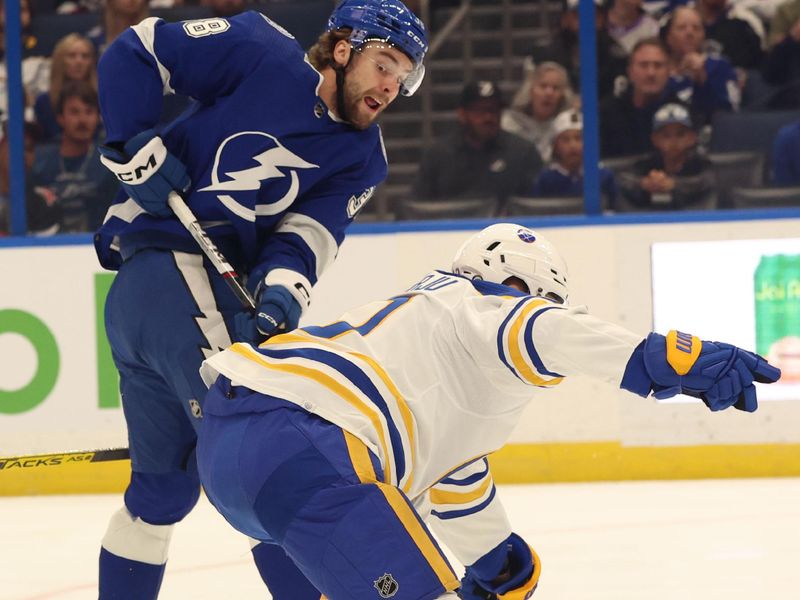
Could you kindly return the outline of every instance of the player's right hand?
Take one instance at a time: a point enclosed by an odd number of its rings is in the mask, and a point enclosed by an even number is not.
[[[142,209],[155,216],[168,217],[173,214],[167,202],[169,193],[173,191],[183,192],[190,186],[190,179],[183,163],[166,149],[161,138],[151,128],[138,134],[125,143],[122,149],[109,146],[100,146],[101,162],[114,173],[127,193]]]
[[[295,329],[298,325],[301,312],[301,308],[298,302],[285,287],[278,285],[273,285],[262,289],[258,297],[255,315],[251,313],[240,313],[235,316],[235,325],[237,341],[258,345],[273,335]]]

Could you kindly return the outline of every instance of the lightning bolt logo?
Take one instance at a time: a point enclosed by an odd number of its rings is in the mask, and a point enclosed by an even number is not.
[[[232,212],[249,221],[254,221],[257,215],[273,215],[282,212],[294,202],[299,191],[299,179],[296,169],[307,169],[318,168],[318,165],[306,161],[290,151],[273,136],[260,131],[244,131],[230,136],[221,143],[217,150],[211,175],[211,184],[197,191],[229,192],[258,191],[264,181],[287,177],[287,173],[280,169],[287,169],[290,182],[288,191],[276,202],[257,206],[255,210],[247,208],[227,194],[218,194],[218,199]],[[220,181],[220,162],[225,148],[232,141],[243,136],[259,136],[272,140],[273,147],[252,156],[252,160],[258,165],[250,168],[223,172],[226,181]]]

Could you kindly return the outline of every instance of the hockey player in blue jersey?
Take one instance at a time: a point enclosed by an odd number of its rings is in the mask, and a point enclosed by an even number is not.
[[[589,315],[584,307],[569,307],[566,266],[555,248],[537,232],[512,224],[496,224],[469,239],[455,257],[451,271],[433,271],[400,295],[357,308],[330,325],[305,327],[271,338],[259,346],[238,343],[204,362],[203,377],[212,384],[198,438],[198,467],[208,498],[234,527],[256,539],[273,541],[285,549],[313,585],[330,600],[389,598],[396,600],[505,600],[530,598],[537,586],[542,564],[533,549],[512,530],[493,483],[486,456],[504,445],[529,402],[569,376],[587,375],[644,397],[666,398],[682,393],[700,398],[712,411],[732,407],[751,412],[758,408],[754,381],[769,383],[778,380],[781,372],[757,355],[728,344],[706,341],[678,332],[642,336]],[[428,525],[467,568],[460,582],[431,534]]]
[[[424,24],[398,0],[344,0],[334,9],[325,32],[307,54],[287,31],[260,13],[176,23],[150,18],[124,32],[105,52],[99,66],[99,95],[108,138],[101,150],[104,162],[125,188],[112,205],[94,240],[101,265],[118,272],[106,302],[106,327],[120,381],[132,461],[132,473],[121,510],[113,516],[102,542],[99,582],[100,598],[147,600],[158,597],[173,527],[194,507],[200,490],[193,452],[206,389],[197,372],[203,360],[236,340],[256,341],[280,328],[292,330],[311,300],[312,286],[335,258],[346,229],[388,171],[377,118],[398,95],[411,95],[421,83],[427,42]],[[168,193],[178,190],[207,233],[246,281],[256,300],[256,316],[246,313],[167,205]],[[273,594],[279,600],[302,598],[303,581],[291,583],[292,566],[281,549],[259,545],[252,550],[260,571],[277,570],[293,591]],[[193,107],[159,133],[155,131],[164,95],[176,92],[194,98]]]

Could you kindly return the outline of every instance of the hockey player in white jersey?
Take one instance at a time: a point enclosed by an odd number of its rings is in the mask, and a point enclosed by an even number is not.
[[[118,271],[106,302],[106,329],[120,380],[133,469],[122,507],[111,519],[100,551],[99,584],[101,600],[153,600],[158,596],[174,525],[188,514],[199,498],[200,486],[193,454],[206,388],[199,376],[201,361],[236,340],[257,341],[281,327],[291,331],[311,301],[312,286],[334,260],[348,227],[387,172],[386,156],[376,118],[400,95],[411,95],[421,82],[427,42],[424,24],[398,0],[344,0],[333,10],[326,31],[307,53],[286,30],[258,12],[175,24],[151,17],[126,31],[105,51],[99,66],[99,96],[108,139],[100,149],[103,163],[118,176],[122,187],[94,241],[102,266]],[[177,189],[210,237],[246,281],[257,305],[256,316],[245,311],[168,206],[168,194]],[[305,600],[305,582],[280,548],[259,544],[252,551],[264,579],[274,570],[290,592],[272,591],[277,600]],[[162,131],[155,131],[164,95],[176,92],[196,100],[186,112]]]
[[[504,445],[528,402],[572,375],[590,376],[644,397],[666,398],[681,393],[697,396],[712,410],[758,408],[754,381],[774,383],[781,373],[759,356],[728,344],[707,341],[679,332],[642,336],[589,315],[584,308],[568,306],[567,268],[555,248],[536,232],[513,224],[497,224],[468,239],[457,255],[450,271],[433,271],[398,296],[357,308],[334,323],[275,336],[259,346],[238,343],[204,362],[202,373],[211,386],[197,443],[200,477],[211,501],[233,526],[253,538],[281,545],[318,591],[331,600],[390,598],[397,600],[428,600],[450,598],[507,600],[528,598],[537,587],[542,566],[534,550],[513,532],[494,487],[486,456]],[[468,569],[460,582],[431,534],[428,525]]]

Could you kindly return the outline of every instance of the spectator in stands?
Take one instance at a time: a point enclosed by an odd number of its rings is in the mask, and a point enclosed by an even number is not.
[[[623,172],[619,178],[619,186],[623,209],[668,210],[699,208],[707,208],[715,201],[715,178],[712,165],[708,159],[699,155],[696,150],[697,138],[688,108],[680,104],[667,104],[660,108],[654,116],[652,139],[656,151],[649,156],[635,163],[630,172]]]
[[[573,109],[560,113],[554,121],[552,141],[552,163],[540,173],[532,190],[532,196],[548,197],[555,196],[582,197],[584,193],[583,188],[584,177],[583,168],[583,121],[581,112]],[[616,185],[613,173],[608,169],[600,167],[600,192],[606,201],[606,205],[612,206],[616,198]]]
[[[772,180],[776,185],[787,186],[800,186],[800,120],[782,127],[776,136],[773,147],[772,156]]]
[[[701,17],[704,26],[706,39],[718,42],[720,47],[718,52],[729,60],[733,66],[745,69],[751,69],[760,67],[763,56],[762,46],[765,42],[764,26],[760,19],[748,9],[736,4],[732,4],[727,0],[696,0],[696,7]]]
[[[561,64],[569,72],[571,86],[577,90],[580,86],[580,64],[578,31],[579,27],[578,10],[578,0],[563,0],[563,8],[558,31],[545,45],[535,47],[533,51],[533,59],[536,64],[546,61],[552,61]],[[596,6],[596,47],[598,92],[601,98],[613,92],[615,78],[624,74],[628,53],[607,33],[605,12],[601,6]],[[595,4],[600,4],[599,0],[595,0]]]
[[[56,44],[53,54],[51,65],[49,91],[41,94],[36,98],[34,107],[35,119],[42,129],[44,141],[52,140],[60,134],[61,130],[54,110],[65,84],[70,81],[83,81],[89,83],[96,91],[97,87],[97,65],[95,48],[85,36],[77,33],[71,33],[64,37]]]
[[[695,125],[703,125],[710,123],[712,112],[719,110],[737,110],[740,102],[740,91],[735,70],[727,59],[707,52],[704,48],[705,34],[700,14],[694,7],[678,6],[673,12],[662,32],[670,52],[670,78],[667,88],[675,92],[682,102],[689,104],[701,122]]]
[[[6,134],[6,126],[4,122],[2,134],[0,138],[0,236],[9,234],[10,229],[10,157],[9,140]],[[34,121],[25,121],[23,130],[24,140],[24,163],[26,172],[30,172],[34,161],[36,145],[40,138],[40,129]],[[26,177],[25,196],[29,206],[37,202],[37,198],[44,190],[36,189],[30,177]]]
[[[541,157],[545,161],[550,160],[553,121],[560,112],[572,106],[574,101],[574,95],[565,69],[556,62],[544,62],[529,70],[524,82],[512,100],[510,108],[504,111],[501,120],[502,129],[525,139],[535,144]]]
[[[769,48],[764,62],[763,73],[764,78],[769,84],[782,87],[769,104],[769,108],[793,110],[800,106],[800,0],[789,0],[778,7],[769,27]]]
[[[29,217],[31,231],[41,233],[87,232],[95,230],[101,224],[106,211],[118,189],[118,180],[100,163],[99,155],[94,142],[100,121],[97,92],[90,83],[79,81],[68,81],[63,88],[57,104],[57,119],[63,131],[60,143],[46,145],[37,149],[32,175],[34,185],[49,188],[53,193],[54,201]]]
[[[25,93],[23,101],[25,105],[26,113],[25,118],[29,120],[33,118],[31,113],[34,100],[38,94],[46,90],[49,82],[49,70],[50,62],[41,49],[38,38],[32,33],[32,14],[28,0],[19,0],[22,47],[21,51],[22,57],[22,81]],[[7,73],[5,59],[5,14],[4,3],[0,0],[0,115],[7,117],[8,104],[7,87]]]
[[[669,52],[659,38],[651,38],[637,43],[629,57],[625,85],[620,85],[616,94],[603,100],[600,105],[600,132],[601,156],[606,157],[630,156],[652,151],[651,138],[653,115],[665,103],[677,101],[675,93],[667,88],[669,77]]]
[[[439,200],[457,197],[464,198],[491,197],[498,209],[509,195],[524,194],[529,191],[542,166],[542,161],[534,145],[520,137],[501,130],[500,121],[503,105],[501,93],[495,82],[487,81],[469,82],[463,89],[457,111],[459,130],[452,135],[438,141],[424,152],[413,191],[416,200]]]
[[[99,56],[112,41],[129,27],[136,25],[149,15],[148,0],[104,0],[103,14],[101,23],[89,31],[87,35],[95,47]]]
[[[607,32],[629,55],[640,40],[656,37],[659,33],[659,25],[655,18],[646,13],[642,6],[642,0],[609,0],[607,7]]]

